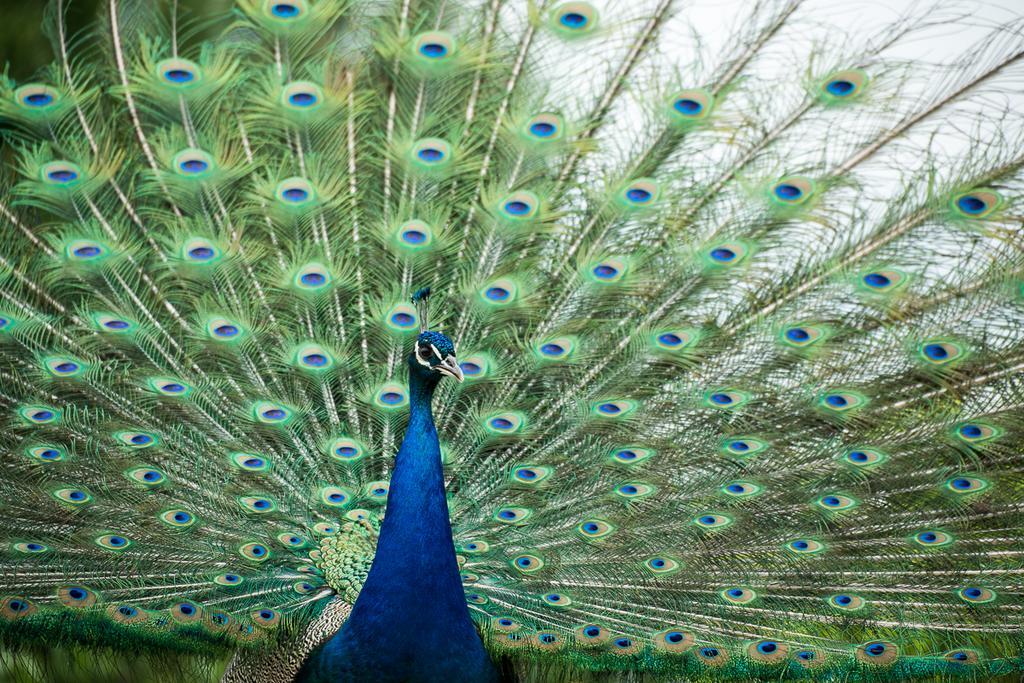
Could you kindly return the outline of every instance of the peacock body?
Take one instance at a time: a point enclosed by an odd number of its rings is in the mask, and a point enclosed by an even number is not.
[[[163,676],[194,681],[184,662],[230,660],[223,681],[641,680],[992,680],[1024,671],[1024,451],[1024,252],[1017,201],[1024,176],[1021,118],[1009,98],[1024,74],[1021,24],[1002,25],[945,63],[901,62],[898,50],[939,25],[964,25],[964,17],[923,6],[872,32],[821,26],[798,0],[746,3],[722,49],[703,50],[683,3],[517,2],[240,0],[214,31],[173,3],[110,0],[89,32],[70,36],[61,0],[47,18],[56,60],[29,83],[0,79],[5,162],[0,193],[0,441],[2,447],[0,641],[13,650],[66,647],[100,658],[159,658]]]

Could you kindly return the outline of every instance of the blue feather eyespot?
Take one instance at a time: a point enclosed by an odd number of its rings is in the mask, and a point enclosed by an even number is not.
[[[908,277],[903,273],[894,269],[882,268],[866,270],[858,275],[858,289],[867,294],[888,294],[904,287],[908,281]]]
[[[25,452],[28,456],[40,462],[47,463],[59,462],[65,460],[67,455],[63,448],[47,445],[38,445],[27,448]]]
[[[752,398],[752,394],[737,389],[727,388],[712,389],[704,394],[704,404],[713,408],[727,410],[733,410],[739,408],[749,402]]]
[[[718,530],[723,529],[733,524],[734,519],[728,515],[708,512],[700,515],[694,518],[691,523],[698,527],[707,530]]]
[[[511,566],[518,571],[525,574],[530,574],[542,570],[545,564],[542,558],[536,554],[524,553],[513,558],[510,562]]]
[[[412,42],[412,51],[418,65],[422,67],[435,68],[450,62],[457,50],[457,43],[450,33],[442,31],[430,31],[417,35]]]
[[[654,494],[657,490],[655,486],[640,482],[628,482],[614,487],[614,494],[619,497],[628,500],[640,500]]]
[[[825,104],[837,104],[850,101],[860,96],[866,87],[868,80],[867,74],[863,71],[858,69],[848,69],[834,72],[825,77],[819,84],[819,97]]]
[[[22,108],[37,113],[50,113],[58,107],[62,98],[61,92],[47,85],[36,83],[29,83],[14,90],[14,101]]]
[[[52,186],[70,188],[77,184],[83,177],[83,172],[79,166],[69,161],[60,160],[47,163],[42,166],[40,172],[40,177],[43,182]]]
[[[568,596],[563,593],[557,592],[552,592],[541,595],[542,600],[548,607],[562,608],[566,608],[572,604],[572,600]]]
[[[540,200],[534,193],[526,191],[518,191],[504,197],[498,204],[499,216],[507,221],[514,222],[528,222],[536,217],[540,206]]]
[[[305,0],[267,0],[264,5],[264,12],[267,18],[281,25],[287,25],[305,17],[309,10]]]
[[[489,374],[492,364],[489,357],[483,354],[471,354],[463,359],[459,364],[464,376],[467,381],[484,378]]]
[[[145,611],[135,606],[127,604],[113,604],[108,607],[106,613],[115,622],[121,624],[129,624],[141,622],[147,620],[149,616]]]
[[[501,278],[486,285],[479,291],[479,295],[484,303],[491,306],[501,307],[515,302],[518,297],[519,291],[519,287],[513,280],[506,278]]]
[[[239,547],[239,554],[243,557],[250,560],[258,562],[263,562],[271,556],[271,551],[263,544],[256,542],[248,542]]]
[[[408,398],[407,393],[402,385],[395,383],[387,383],[380,388],[376,393],[374,397],[374,403],[380,408],[387,410],[396,410],[402,408],[408,404]]]
[[[705,645],[694,649],[698,659],[702,664],[715,667],[724,665],[728,660],[729,657],[726,649],[718,645]]]
[[[312,184],[306,179],[299,177],[291,177],[279,182],[275,189],[275,197],[282,206],[297,209],[306,207],[316,200],[316,192]]]
[[[307,81],[296,81],[286,85],[282,91],[280,101],[285,108],[293,112],[302,113],[313,111],[319,108],[324,99],[323,92],[317,84]]]
[[[66,357],[51,357],[44,360],[44,367],[53,377],[72,377],[77,376],[83,373],[86,367],[82,362]]]
[[[746,653],[752,660],[764,663],[773,663],[781,661],[787,658],[788,654],[788,646],[784,643],[778,641],[766,639],[750,643],[746,648]]]
[[[196,63],[186,59],[176,58],[159,61],[156,65],[155,72],[161,85],[176,90],[184,90],[194,87],[202,81],[202,72]]]
[[[344,462],[354,462],[362,458],[366,453],[365,447],[359,442],[347,437],[340,437],[331,442],[327,450],[329,455],[335,459]]]
[[[920,343],[917,348],[918,357],[928,365],[935,366],[944,366],[954,364],[965,357],[967,352],[964,346],[951,340],[935,339]]]
[[[307,539],[301,535],[294,532],[283,532],[276,537],[279,542],[286,547],[294,549],[300,549],[306,547],[308,543]]]
[[[651,640],[655,648],[663,652],[677,654],[685,652],[694,646],[694,638],[693,634],[683,630],[675,628],[671,628],[654,634]]]
[[[159,516],[160,520],[172,528],[183,529],[191,527],[196,523],[197,519],[193,514],[185,510],[179,509],[172,509],[162,512]]]
[[[739,264],[745,260],[750,253],[750,249],[745,244],[737,242],[729,242],[714,246],[707,250],[705,254],[705,261],[707,265],[713,268],[720,268],[731,267]]]
[[[786,544],[785,548],[791,552],[798,555],[810,555],[819,553],[825,550],[826,546],[821,542],[811,539],[797,539]]]
[[[611,461],[617,464],[631,466],[636,465],[655,455],[655,451],[645,448],[637,446],[626,446],[613,449],[610,456]]]
[[[266,629],[276,628],[280,624],[281,616],[279,612],[266,608],[262,608],[250,612],[250,617],[257,626]]]
[[[814,500],[813,504],[821,509],[832,513],[850,510],[858,505],[858,501],[850,496],[835,493],[823,495]]]
[[[571,357],[574,353],[577,347],[577,340],[573,337],[558,337],[545,340],[536,345],[533,350],[536,357],[543,361],[552,361],[565,360]]]
[[[415,308],[406,303],[401,303],[393,306],[386,314],[385,319],[385,323],[390,330],[401,333],[417,331],[419,320]]]
[[[208,338],[216,342],[232,344],[237,342],[244,338],[247,334],[248,330],[240,323],[223,317],[216,316],[208,319],[204,326],[205,332]]]
[[[615,655],[624,656],[632,655],[640,652],[643,642],[629,635],[619,635],[611,639],[609,643],[610,652]]]
[[[683,567],[682,563],[675,559],[667,556],[659,555],[647,559],[641,564],[646,570],[655,575],[662,576],[667,576],[678,572]]]
[[[294,413],[292,409],[282,404],[268,401],[257,401],[251,408],[251,416],[257,422],[265,425],[274,426],[286,425],[294,420]]]
[[[851,391],[836,390],[822,394],[818,401],[819,407],[831,413],[843,413],[855,411],[867,405],[868,399],[862,394]]]
[[[828,597],[826,600],[831,606],[844,611],[856,611],[866,607],[866,601],[859,596],[848,593],[840,593]]]
[[[298,290],[303,292],[314,293],[322,292],[332,284],[332,277],[330,271],[323,265],[315,262],[306,264],[300,267],[295,274],[292,281],[292,285]]]
[[[898,658],[898,648],[893,643],[882,641],[873,641],[859,646],[855,651],[855,655],[858,660],[863,663],[876,666],[883,666],[891,664]]]
[[[596,624],[586,624],[575,629],[574,634],[577,643],[585,647],[594,647],[605,643],[609,640],[610,636],[608,629]]]
[[[179,152],[173,157],[172,166],[177,175],[188,178],[203,178],[209,176],[216,166],[211,154],[199,149],[186,149]]]
[[[135,322],[120,316],[108,313],[96,313],[91,316],[94,324],[97,329],[102,332],[117,334],[131,333],[138,327]]]
[[[230,454],[229,459],[234,466],[241,470],[249,472],[264,472],[271,468],[271,462],[267,457],[251,453],[243,452],[235,452]]]
[[[485,541],[481,540],[473,540],[464,544],[459,548],[461,552],[470,555],[476,555],[488,552],[490,548],[489,544]]]
[[[927,530],[916,533],[911,537],[911,541],[915,544],[922,547],[931,548],[946,546],[952,544],[955,540],[953,536],[945,532],[938,530]]]
[[[252,495],[248,496],[243,496],[236,498],[236,502],[244,511],[257,514],[264,514],[274,512],[277,508],[277,504],[272,498],[262,495]]]
[[[338,532],[338,527],[330,523],[325,522],[321,522],[313,525],[313,532],[320,536],[335,536]],[[326,492],[329,497],[331,492]]]
[[[979,604],[988,603],[996,600],[997,595],[993,590],[980,587],[967,587],[957,591],[957,595],[966,602],[974,604]]]
[[[829,335],[829,331],[826,327],[819,325],[807,323],[797,323],[785,327],[780,330],[779,339],[784,346],[796,349],[804,349],[818,344],[827,339]]]
[[[371,504],[383,504],[387,499],[390,487],[390,482],[383,480],[373,481],[366,484],[363,488],[363,495]]]
[[[698,123],[707,119],[710,115],[714,107],[715,101],[714,97],[709,91],[701,89],[690,89],[677,92],[669,98],[666,110],[673,123],[684,126]]]
[[[146,466],[130,468],[123,473],[132,482],[139,484],[146,488],[153,488],[164,484],[167,480],[166,474],[158,469]]]
[[[788,176],[778,181],[770,187],[769,196],[773,204],[779,207],[794,207],[804,205],[816,193],[816,185],[811,179],[803,176]]]
[[[551,631],[541,631],[534,635],[532,639],[532,645],[543,650],[559,650],[564,644],[562,637]]]
[[[121,551],[127,548],[132,544],[131,540],[124,536],[119,534],[103,534],[94,539],[95,544],[106,549],[116,551]]]
[[[175,398],[184,398],[190,396],[194,390],[192,386],[179,379],[166,377],[151,377],[146,380],[146,387],[155,393],[163,396]]]
[[[613,399],[595,402],[591,404],[591,414],[597,417],[606,419],[615,418],[622,418],[627,416],[635,410],[638,406],[636,402],[625,399]]]
[[[524,465],[515,467],[510,474],[510,479],[513,484],[530,487],[535,487],[548,479],[554,472],[554,468],[550,467],[533,465]]]
[[[970,665],[977,664],[980,659],[980,655],[978,651],[974,650],[961,648],[947,652],[944,656],[946,662],[957,665]]]
[[[521,623],[509,616],[496,616],[491,619],[491,627],[495,630],[500,632],[509,633],[519,631],[522,627]]]
[[[802,667],[807,668],[818,667],[825,663],[826,658],[823,652],[808,648],[803,648],[794,652],[793,659]]]
[[[208,239],[200,237],[191,237],[183,242],[179,252],[181,259],[190,265],[201,266],[207,266],[219,262],[223,256],[223,252]]]
[[[52,495],[59,501],[75,507],[80,507],[88,504],[92,502],[93,498],[88,492],[82,489],[70,487],[68,488],[60,488],[52,491]]]
[[[317,586],[307,581],[300,581],[293,584],[293,591],[300,595],[307,595],[317,590]]]
[[[439,138],[423,138],[414,143],[410,152],[410,157],[414,168],[424,171],[441,169],[449,166],[454,155],[448,142]]]
[[[763,451],[768,448],[768,444],[762,440],[755,437],[747,436],[736,436],[725,439],[722,443],[721,448],[724,454],[733,457],[746,458]]]
[[[526,521],[532,516],[533,512],[530,508],[522,507],[501,507],[496,510],[492,518],[496,521],[505,524],[513,525],[522,523]]]
[[[7,334],[17,327],[20,321],[6,313],[2,313],[0,316],[0,334]]]
[[[314,343],[307,343],[294,348],[292,355],[292,364],[303,370],[318,373],[326,372],[334,367],[335,361],[333,354],[324,347]]]
[[[845,452],[842,457],[842,461],[846,464],[859,468],[867,469],[882,464],[888,459],[888,455],[874,448],[857,446]]]
[[[961,423],[954,428],[954,433],[957,439],[963,442],[970,443],[978,443],[988,441],[997,438],[1003,434],[1003,429],[983,422],[975,421],[971,422]]]
[[[757,598],[757,593],[750,589],[738,587],[733,587],[721,591],[720,596],[727,602],[733,604],[747,604],[753,601]]]
[[[509,435],[517,433],[523,429],[525,425],[525,419],[522,414],[514,412],[502,412],[488,416],[484,420],[484,427],[487,432],[498,435]]]
[[[57,595],[58,601],[64,606],[73,609],[83,609],[93,607],[98,601],[98,595],[93,591],[86,587],[79,585],[65,586],[58,588]]]
[[[945,484],[946,489],[956,494],[960,495],[978,493],[985,490],[991,486],[991,482],[982,478],[972,476],[960,475],[948,479]]]
[[[343,488],[336,486],[325,486],[320,489],[319,494],[320,501],[325,505],[332,507],[345,507],[351,500],[352,496],[350,492]]]
[[[569,38],[587,35],[592,33],[597,25],[598,15],[597,10],[587,2],[567,2],[555,8],[551,15],[551,25],[560,35]]]
[[[588,540],[596,540],[604,538],[610,535],[616,530],[615,526],[605,520],[595,518],[585,520],[578,524],[576,528],[577,532],[584,538]]]
[[[22,420],[29,424],[38,425],[51,424],[59,421],[62,414],[58,409],[49,406],[39,405],[28,405],[20,407],[17,411]]]
[[[241,584],[244,582],[244,578],[238,574],[233,572],[228,572],[215,576],[213,580],[215,584],[223,586],[236,586]]]
[[[399,225],[395,233],[394,238],[398,246],[412,250],[418,250],[426,248],[432,245],[434,237],[433,229],[430,225],[423,221],[418,219],[412,219]]]
[[[755,483],[746,481],[734,481],[723,486],[721,491],[728,496],[734,498],[748,498],[756,496],[763,492],[763,488],[759,485]]]
[[[991,190],[978,189],[955,195],[951,199],[951,206],[955,214],[960,217],[970,219],[980,219],[985,218],[1002,206],[1003,200],[1000,194]]]
[[[12,548],[16,551],[25,554],[38,554],[46,552],[50,548],[44,544],[36,542],[17,542],[12,544]]]
[[[586,277],[591,281],[600,284],[613,284],[621,282],[627,273],[629,268],[628,262],[619,258],[608,257],[592,262],[586,266]]]
[[[621,189],[617,197],[618,203],[623,207],[629,209],[643,209],[655,205],[660,197],[660,186],[653,178],[640,178],[630,182]]]
[[[553,113],[540,113],[527,120],[522,131],[525,138],[532,142],[549,142],[559,140],[564,137],[565,125],[561,116]]]
[[[201,620],[203,615],[201,606],[188,601],[183,601],[171,605],[168,609],[171,616],[176,622],[183,623],[193,623]]]
[[[73,264],[86,265],[96,263],[103,260],[112,253],[109,247],[103,243],[95,240],[87,239],[75,239],[67,242],[64,249],[64,255],[68,262]]]
[[[24,597],[5,597],[0,604],[0,617],[7,621],[11,621],[23,618],[33,614],[36,610],[34,603]]]

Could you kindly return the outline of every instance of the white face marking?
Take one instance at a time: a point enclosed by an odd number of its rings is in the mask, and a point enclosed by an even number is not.
[[[440,353],[436,347],[432,343],[430,346],[434,354],[439,360],[443,360],[443,359]]]
[[[431,368],[429,357],[426,359],[424,359],[421,353],[421,349],[418,340],[415,346],[415,357],[418,363],[426,367]],[[436,348],[431,344],[430,346],[434,353],[440,358]]]

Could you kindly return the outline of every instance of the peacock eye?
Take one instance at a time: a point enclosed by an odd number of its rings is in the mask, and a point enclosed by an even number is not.
[[[417,352],[421,360],[427,361],[431,360],[432,352],[431,348],[429,346],[425,347],[418,347]]]

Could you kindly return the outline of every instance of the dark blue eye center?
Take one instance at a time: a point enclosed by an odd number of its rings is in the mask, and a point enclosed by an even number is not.
[[[658,558],[650,560],[651,566],[655,568],[662,568],[666,566],[665,560]]]
[[[210,167],[208,163],[199,159],[190,159],[181,162],[180,167],[183,171],[190,173],[198,173],[206,170]]]
[[[953,480],[952,485],[953,483],[954,488],[961,489],[967,489],[971,488],[972,484],[970,480],[962,478],[958,478]]]
[[[758,644],[758,651],[764,654],[769,654],[775,652],[777,649],[777,644],[769,641]]]
[[[50,95],[46,93],[32,93],[23,98],[23,102],[31,106],[38,107],[44,106],[51,103],[54,98]]]
[[[830,406],[837,407],[841,407],[846,406],[848,402],[846,398],[841,395],[835,394],[826,396],[826,401]]]
[[[426,234],[417,230],[408,230],[402,233],[402,238],[407,242],[411,244],[420,244],[426,241]]]
[[[422,44],[419,51],[425,56],[432,58],[439,58],[445,56],[448,50],[445,46],[439,43],[428,43],[430,42]]]
[[[813,660],[816,656],[814,652],[810,651],[802,651],[797,653],[797,657],[803,660],[808,661]]]
[[[174,514],[174,520],[180,523],[188,522],[192,517],[188,514],[183,512],[179,512]]]
[[[677,632],[669,632],[665,637],[666,641],[673,643],[677,643],[681,642],[684,638],[684,634]]]
[[[289,102],[295,106],[306,107],[310,106],[316,103],[317,99],[314,94],[306,92],[297,92],[289,96]]]
[[[744,493],[745,487],[741,484],[730,484],[727,488],[728,491],[732,493]]]
[[[966,213],[971,214],[977,214],[983,212],[987,207],[986,202],[976,196],[970,195],[965,195],[957,200],[957,206]]]
[[[926,355],[933,360],[941,360],[947,358],[949,354],[945,347],[940,344],[927,344],[924,350]]]
[[[270,619],[274,616],[273,612],[272,612],[268,610],[264,610],[259,613],[260,617],[264,619]]]
[[[273,5],[271,10],[274,15],[281,18],[293,18],[299,14],[299,8],[294,5],[283,3],[280,3]]]
[[[620,413],[622,409],[617,405],[613,403],[603,403],[598,406],[598,410],[603,413],[610,414],[615,414]]]
[[[287,201],[297,202],[305,200],[310,195],[306,190],[299,188],[289,188],[282,191],[282,195]]]
[[[93,257],[99,255],[101,252],[100,248],[95,246],[90,245],[76,248],[72,251],[77,257],[86,258]]]
[[[730,448],[735,451],[745,452],[750,449],[750,445],[746,442],[742,441],[735,441],[730,444]]]
[[[481,371],[481,367],[478,364],[470,362],[464,362],[460,363],[460,367],[465,375],[473,375],[477,374]]]
[[[849,459],[856,462],[866,462],[869,458],[867,454],[863,452],[859,451],[854,451],[849,454]]]
[[[381,401],[387,404],[391,405],[399,403],[403,400],[403,395],[399,393],[395,392],[386,392],[381,395]]]
[[[615,277],[619,272],[617,268],[606,264],[602,264],[593,268],[593,272],[596,277],[603,279],[609,279]]]
[[[889,277],[881,273],[868,273],[863,279],[866,285],[876,288],[883,288],[888,286],[892,283]]]
[[[392,317],[392,322],[400,326],[411,326],[415,321],[414,315],[402,312],[397,312]]]
[[[552,136],[557,130],[555,125],[547,122],[537,122],[532,124],[529,129],[532,134],[538,137],[545,138]]]
[[[68,591],[69,597],[76,600],[80,600],[86,596],[86,593],[81,589],[77,588],[73,588]]]
[[[744,592],[742,589],[732,589],[727,592],[731,597],[738,598],[743,596]]]
[[[716,523],[716,518],[714,516],[706,515],[699,518],[700,524],[709,525]]]
[[[137,613],[137,609],[127,606],[122,606],[118,608],[118,612],[122,615],[126,617],[132,617]]]
[[[634,451],[628,450],[622,450],[617,453],[617,458],[624,460],[631,460],[636,459],[637,455]]]
[[[680,98],[674,102],[674,109],[683,115],[692,116],[699,114],[703,109],[703,105],[699,102],[693,99],[687,98]]]
[[[233,325],[227,324],[218,326],[214,329],[214,333],[223,337],[231,337],[236,336],[239,332],[239,328]]]
[[[28,543],[27,545],[26,543],[26,548],[31,551],[36,551],[40,550],[44,547],[43,546],[37,543]]]
[[[62,362],[54,367],[55,370],[60,373],[69,373],[74,371],[78,369],[78,365],[72,362]]]
[[[552,343],[546,343],[541,348],[542,353],[549,355],[560,355],[564,352],[564,348],[558,344]]]
[[[287,415],[286,411],[282,409],[278,408],[270,408],[272,409],[265,410],[262,414],[264,418],[272,420],[279,420],[284,419]]]
[[[823,497],[822,501],[825,505],[830,506],[837,506],[841,503],[840,499],[834,496],[828,496],[824,498]]]
[[[47,449],[40,452],[40,457],[47,459],[55,459],[59,457],[60,453],[53,449]]]
[[[147,481],[151,482],[159,480],[161,476],[158,472],[152,471],[148,471],[143,474],[143,479]]]
[[[599,636],[601,632],[598,627],[589,627],[584,630],[584,633],[589,637],[595,637]]]
[[[937,534],[930,532],[924,532],[919,537],[922,541],[927,542],[934,542],[937,538]]]
[[[809,546],[808,542],[804,541],[796,541],[792,544],[794,548],[802,550],[807,549]]]
[[[310,354],[303,357],[303,361],[308,365],[318,367],[325,365],[327,363],[327,359],[324,355],[316,353]]]
[[[885,645],[878,643],[869,644],[865,649],[867,653],[873,656],[878,656],[884,653],[886,649]]]
[[[513,624],[512,620],[503,618],[499,620],[499,624],[503,626],[510,626]]]
[[[627,638],[620,638],[615,640],[615,645],[620,648],[629,648],[632,644],[631,640]]]
[[[713,658],[718,656],[719,652],[718,648],[709,647],[701,648],[700,653],[703,657],[708,658]]]
[[[503,301],[509,298],[510,292],[504,288],[495,286],[486,290],[486,294],[487,298],[497,301]]]
[[[300,279],[302,283],[311,286],[316,286],[324,284],[326,281],[326,276],[320,273],[314,272],[303,274]]]
[[[430,162],[441,160],[444,156],[444,152],[438,148],[427,147],[418,151],[418,155],[422,160]]]
[[[111,545],[116,546],[122,546],[126,544],[126,540],[122,537],[116,536],[111,536],[108,541]]]
[[[647,202],[652,198],[652,194],[647,190],[640,188],[631,188],[626,191],[626,196],[630,201],[640,203]]]
[[[186,388],[182,385],[177,383],[169,383],[163,385],[162,388],[165,391],[171,393],[178,393],[182,392]]]
[[[164,72],[164,75],[167,80],[177,83],[186,83],[192,81],[194,78],[194,74],[188,70],[182,69],[171,69]]]
[[[188,253],[190,257],[196,260],[207,260],[213,257],[215,253],[213,249],[209,247],[202,246],[191,249]]]
[[[506,203],[505,208],[508,213],[515,215],[522,215],[528,213],[530,209],[529,204],[517,200]]]
[[[81,491],[76,490],[69,492],[68,497],[72,500],[79,501],[85,499],[86,495],[85,493]]]
[[[535,471],[527,469],[523,469],[518,472],[520,478],[527,479],[533,479],[537,477],[537,473]]]
[[[115,329],[120,330],[129,327],[129,323],[125,321],[121,320],[109,320],[104,323],[104,326],[110,329]]]
[[[852,601],[852,597],[845,595],[840,595],[835,598],[835,601],[839,604],[844,605],[849,605]]]
[[[560,21],[565,27],[576,29],[585,26],[587,22],[587,17],[581,13],[573,12],[567,12],[560,17]]]
[[[963,652],[955,652],[950,656],[954,659],[958,661],[965,661],[968,659],[968,655]]]
[[[972,598],[977,598],[982,595],[982,591],[978,588],[969,588],[964,591],[965,595]]]
[[[786,183],[783,183],[776,186],[775,193],[780,199],[787,200],[793,200],[798,199],[803,195],[803,191],[798,187],[794,185]]]
[[[591,522],[583,525],[584,530],[591,533],[599,531],[599,525],[595,523]]]
[[[56,182],[66,183],[75,180],[79,175],[70,169],[60,169],[58,170],[54,170],[47,173],[47,178]]]
[[[136,434],[130,437],[130,442],[136,445],[142,445],[150,443],[153,440],[148,435],[142,434]]]
[[[512,422],[505,418],[494,418],[490,421],[492,426],[498,429],[508,429],[512,427]]]
[[[807,341],[810,337],[807,331],[801,328],[792,328],[786,331],[786,338],[795,342],[802,342]]]
[[[262,556],[267,552],[265,548],[257,545],[251,548],[251,553],[256,556]]]
[[[334,451],[339,455],[345,457],[353,457],[357,455],[358,451],[355,447],[349,446],[341,446]]]
[[[54,415],[53,411],[45,410],[39,410],[32,413],[31,417],[34,419],[39,421],[51,419]]]
[[[976,438],[982,435],[982,430],[979,426],[975,425],[965,425],[960,428],[960,433],[964,436],[970,438]]]
[[[841,79],[837,79],[829,82],[826,87],[829,93],[840,97],[848,95],[855,89],[855,85],[849,81]]]
[[[733,260],[736,256],[735,252],[727,248],[716,248],[711,251],[711,256],[715,261],[726,262]]]
[[[715,393],[710,396],[712,402],[721,405],[727,405],[733,402],[732,397],[725,393]]]

